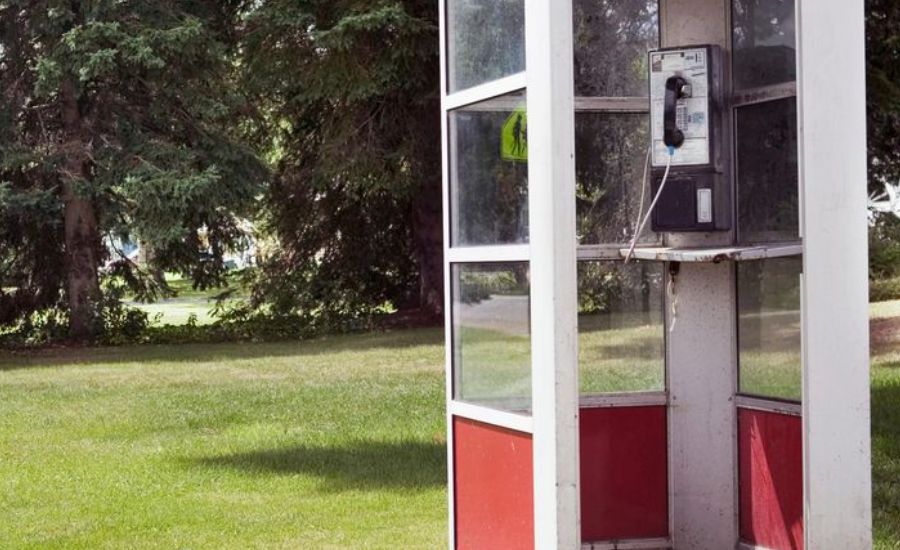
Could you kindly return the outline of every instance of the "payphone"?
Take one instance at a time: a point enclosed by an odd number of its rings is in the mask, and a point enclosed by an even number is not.
[[[656,50],[649,53],[649,77],[651,108],[651,187],[654,200],[647,216],[652,216],[652,229],[657,232],[726,231],[731,229],[733,213],[728,161],[730,150],[725,144],[726,137],[722,61],[721,49],[713,44]]]

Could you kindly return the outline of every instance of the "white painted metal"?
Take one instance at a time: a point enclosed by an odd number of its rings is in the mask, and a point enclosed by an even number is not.
[[[637,539],[629,540],[607,541],[584,543],[581,548],[584,550],[667,550],[672,548],[669,539],[663,538],[653,539]]]
[[[632,256],[636,259],[663,261],[715,263],[727,261],[750,261],[781,257],[798,256],[802,254],[802,243],[780,243],[776,244],[739,247],[735,246],[721,247],[697,247],[693,248],[685,247],[646,247],[636,248]],[[621,248],[620,255],[624,258],[628,252],[628,248]]]
[[[447,478],[448,548],[452,550],[456,548],[455,535],[455,494],[454,441],[453,418],[450,406],[453,398],[454,373],[452,367],[453,360],[452,331],[453,322],[452,313],[451,273],[448,252],[450,248],[450,221],[448,200],[450,183],[449,163],[448,122],[446,110],[442,109],[441,116],[442,168],[442,195],[444,199],[442,206],[443,224],[444,297],[445,367],[445,405],[447,452]],[[440,80],[442,105],[446,103],[447,78],[447,43],[446,0],[439,0],[440,59]]]
[[[802,221],[804,240],[803,309],[803,388],[805,527],[806,547],[816,549],[866,549],[872,546],[871,519],[871,469],[867,293],[866,151],[864,0],[817,1],[798,0],[798,88]]]
[[[797,92],[797,87],[796,82],[789,82],[767,86],[747,89],[734,92],[731,103],[733,107],[737,107],[755,104],[788,98],[795,97]]]
[[[603,394],[583,396],[580,399],[580,408],[617,408],[651,406],[660,406],[668,404],[668,394],[665,392],[638,392],[634,393]]]
[[[578,260],[621,260],[623,257],[621,253],[621,245],[615,244],[608,244],[604,245],[579,245],[577,248],[577,256]]]
[[[533,429],[533,421],[531,417],[523,414],[518,414],[454,400],[450,401],[449,412],[452,415],[524,433],[532,433]]]
[[[573,28],[571,2],[555,0],[526,0],[526,64],[528,68],[529,197],[532,294],[532,371],[533,375],[535,546],[537,550],[580,548],[580,512],[578,442],[577,308],[575,209]]]
[[[727,0],[661,0],[661,34],[663,45],[669,47],[703,44],[717,44],[725,48],[730,48]]]
[[[447,251],[447,256],[449,263],[480,262],[497,262],[528,261],[529,257],[529,245],[509,245],[507,246],[494,246],[450,247]]]
[[[671,515],[674,545],[678,548],[697,550],[718,550],[734,547],[737,540],[736,415],[733,398],[736,381],[734,353],[736,337],[735,292],[733,281],[734,264],[685,263],[681,265],[674,287],[669,293],[668,321],[672,331],[668,334],[668,372],[670,396],[669,432],[671,485]]]
[[[526,73],[523,72],[475,86],[443,97],[443,108],[448,111],[513,92],[525,88],[526,84]]]
[[[736,413],[733,398],[737,385],[734,263],[717,263],[681,263],[674,290],[667,293],[667,313],[670,329],[667,341],[667,371],[670,395],[669,420],[670,498],[670,521],[674,548],[697,550],[718,550],[735,547],[738,536]],[[726,0],[663,0],[661,7],[661,36],[666,47],[716,43],[727,52],[731,49],[729,28],[730,2]],[[733,232],[711,233],[667,234],[666,243],[677,248],[732,247]],[[694,253],[678,256],[682,261],[691,260]],[[731,75],[726,63],[725,74]]]
[[[802,405],[798,403],[775,400],[758,397],[742,395],[735,396],[735,405],[740,409],[758,410],[758,411],[779,413],[794,416],[801,416],[802,412]]]

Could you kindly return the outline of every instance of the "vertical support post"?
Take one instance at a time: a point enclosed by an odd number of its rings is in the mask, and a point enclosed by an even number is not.
[[[863,0],[820,1],[798,0],[799,65],[798,70],[802,231],[804,244],[803,305],[803,391],[805,535],[807,548],[871,548],[871,474],[867,283],[865,55]]]
[[[451,405],[453,398],[454,376],[453,361],[451,267],[449,260],[450,240],[450,211],[447,202],[449,198],[449,168],[448,115],[445,103],[447,92],[448,57],[447,48],[448,27],[446,19],[446,0],[438,0],[440,48],[440,65],[441,123],[442,192],[443,202],[442,212],[443,238],[444,313],[445,359],[445,410],[447,442],[448,518],[448,540],[450,549],[456,549],[455,508],[455,481],[453,416],[451,412]]]
[[[667,371],[669,394],[670,521],[674,547],[700,550],[732,549],[738,539],[736,412],[733,398],[737,385],[736,352],[736,299],[734,266],[729,264],[682,264],[674,285],[667,294],[667,320],[671,328],[667,336]],[[663,0],[661,26],[664,45],[672,47],[694,44],[717,44],[727,51],[731,50],[729,22],[730,2],[719,0]],[[692,247],[733,244],[734,235],[732,231],[719,233],[680,233],[666,235],[668,245]],[[726,94],[730,92],[730,83],[724,83]],[[723,60],[727,65],[731,55],[725,55]],[[725,74],[730,74],[730,67],[725,66]]]
[[[569,0],[526,0],[526,54],[528,89],[529,212],[532,289],[531,317],[532,338],[535,547],[539,549],[576,549],[580,547],[578,431],[577,318],[575,204],[573,49],[572,5]]]

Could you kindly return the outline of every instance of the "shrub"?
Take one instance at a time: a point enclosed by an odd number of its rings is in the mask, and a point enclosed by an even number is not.
[[[875,302],[893,300],[900,300],[900,276],[896,277],[870,281],[870,288],[869,292],[870,302]]]

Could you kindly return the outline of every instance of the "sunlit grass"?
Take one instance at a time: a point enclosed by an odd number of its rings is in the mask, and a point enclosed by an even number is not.
[[[229,300],[245,296],[247,292],[241,285],[240,276],[235,274],[228,277],[226,287],[215,287],[202,290],[193,288],[193,281],[171,274],[167,274],[167,282],[171,290],[175,291],[175,296],[159,300],[152,303],[141,303],[129,300],[128,305],[146,312],[149,316],[151,321],[158,325],[186,325],[193,316],[193,321],[198,325],[205,325],[216,321],[213,312],[216,306],[217,298],[226,293]]]
[[[328,339],[304,344],[200,345],[53,351],[19,357],[0,355],[0,548],[437,548],[445,543],[446,523],[442,337],[438,330]]]
[[[442,333],[438,329],[329,338],[308,343],[126,347],[0,355],[0,548],[437,548],[446,545],[446,511]],[[876,549],[900,550],[900,340],[887,340],[873,357],[872,386],[874,512]],[[584,386],[615,392],[650,387],[661,377],[658,347],[664,326],[632,319],[600,326],[583,323],[581,375]],[[528,363],[528,338],[474,328],[468,341],[484,366],[508,366],[521,384],[519,365]],[[761,367],[759,383],[776,389],[795,385],[797,380],[784,378],[786,358],[775,352],[750,359],[773,368],[767,376]],[[497,382],[487,376],[479,380],[486,389]]]
[[[893,351],[873,357],[872,382],[872,444],[874,527],[877,550],[900,550],[900,345]]]
[[[131,305],[147,313],[151,321],[161,325],[184,325],[188,323],[192,316],[197,325],[203,325],[210,324],[215,320],[211,313],[215,306],[214,302],[203,299],[184,299],[166,299],[156,303],[145,304],[137,303]]]

